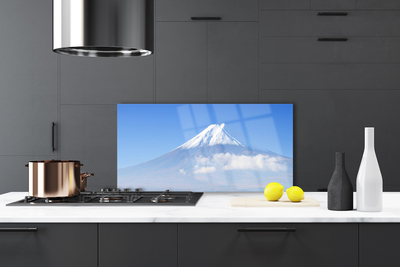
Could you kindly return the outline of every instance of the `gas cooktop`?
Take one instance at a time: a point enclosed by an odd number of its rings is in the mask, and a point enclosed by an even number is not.
[[[127,205],[157,205],[176,206],[174,205],[183,206],[195,206],[197,202],[203,194],[202,192],[176,191],[164,190],[166,191],[143,191],[140,189],[136,189],[133,191],[126,189],[122,190],[118,189],[105,188],[100,191],[93,191],[81,192],[79,196],[74,197],[56,198],[39,198],[27,196],[21,200],[7,204],[6,206],[48,206],[61,205],[70,206],[101,205],[105,206],[112,205],[122,206]]]

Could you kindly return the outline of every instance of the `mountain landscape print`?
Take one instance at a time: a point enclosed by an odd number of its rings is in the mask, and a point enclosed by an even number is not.
[[[248,191],[262,191],[269,182],[279,182],[286,188],[293,186],[293,105],[288,104],[121,104],[118,107],[118,188],[142,188],[146,190],[153,190],[162,191],[167,189],[185,191],[223,192]]]

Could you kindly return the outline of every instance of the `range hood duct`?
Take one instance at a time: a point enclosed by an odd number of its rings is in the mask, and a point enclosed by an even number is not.
[[[144,56],[152,54],[154,49],[154,0],[53,0],[53,51],[60,54],[93,57],[121,57]]]

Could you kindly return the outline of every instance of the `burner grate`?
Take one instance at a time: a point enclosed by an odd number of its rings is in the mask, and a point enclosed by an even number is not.
[[[131,191],[126,189],[122,190],[116,189],[110,189],[109,188],[99,191],[90,191],[82,192],[78,197],[60,198],[39,198],[27,196],[22,200],[7,204],[7,205],[18,205],[22,206],[27,205],[38,206],[51,205],[116,205],[167,205],[165,206],[173,205],[194,206],[201,197],[203,193],[199,192],[181,191],[172,191],[168,190],[162,191],[145,191],[139,190]]]

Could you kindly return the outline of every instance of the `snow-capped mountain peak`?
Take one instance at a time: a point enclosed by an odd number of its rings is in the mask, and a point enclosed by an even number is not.
[[[177,148],[188,149],[192,148],[205,146],[224,145],[231,145],[244,146],[236,139],[228,133],[225,129],[225,124],[224,123],[220,124],[211,124],[204,130],[193,138]]]

